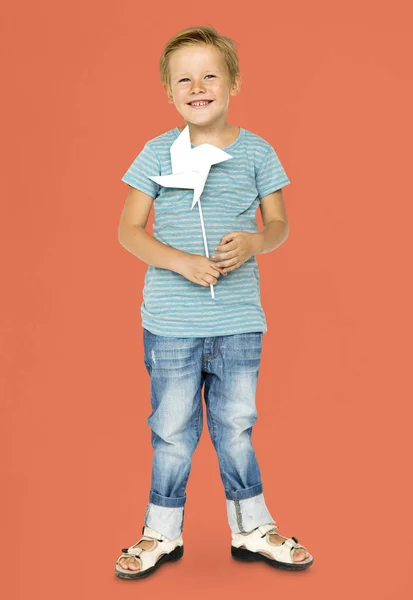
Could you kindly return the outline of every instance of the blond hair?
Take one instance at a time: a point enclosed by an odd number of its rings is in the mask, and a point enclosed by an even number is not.
[[[196,44],[208,44],[213,46],[218,49],[225,65],[229,76],[230,86],[234,83],[236,75],[239,75],[239,61],[234,40],[225,36],[219,35],[217,31],[211,26],[203,26],[201,27],[192,27],[181,30],[168,41],[164,48],[160,61],[160,71],[162,84],[167,86],[169,90],[171,86],[169,68],[169,58],[171,54],[179,48]]]

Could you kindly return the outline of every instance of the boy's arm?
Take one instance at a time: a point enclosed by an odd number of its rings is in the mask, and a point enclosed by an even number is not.
[[[260,199],[260,207],[264,228],[262,231],[256,233],[256,252],[253,254],[258,254],[270,252],[280,246],[287,238],[289,234],[289,228],[288,219],[284,202],[282,189],[280,189]]]
[[[153,198],[145,193],[129,185],[129,190],[121,216],[118,229],[118,238],[121,245],[135,256],[151,266],[170,270],[182,274],[182,268],[186,257],[186,253],[166,245],[156,239],[145,230],[153,202]]]

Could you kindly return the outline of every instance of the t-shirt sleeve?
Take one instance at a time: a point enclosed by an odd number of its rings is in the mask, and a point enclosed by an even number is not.
[[[146,143],[144,147],[134,160],[123,176],[121,180],[131,186],[140,190],[155,199],[158,194],[160,189],[160,185],[150,179],[149,176],[157,176],[161,175],[161,170],[159,160],[154,150],[149,147]]]
[[[286,173],[273,147],[271,145],[267,152],[257,170],[256,178],[256,182],[259,198],[264,197],[290,183]]]

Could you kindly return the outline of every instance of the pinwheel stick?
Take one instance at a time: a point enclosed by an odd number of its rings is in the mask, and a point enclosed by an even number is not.
[[[205,251],[207,258],[209,258],[209,255],[207,242],[202,211],[201,206],[201,202],[198,198],[198,202],[200,217],[202,231],[204,243]],[[215,299],[214,288],[213,284],[210,284],[210,289],[212,298]]]
[[[193,202],[191,208],[198,202],[202,230],[206,257],[209,258],[209,255],[205,230],[201,206],[200,197],[212,165],[218,164],[233,157],[223,150],[207,143],[201,144],[192,149],[188,125],[187,124],[181,133],[172,144],[170,150],[172,169],[172,174],[166,175],[150,175],[148,178],[162,186],[189,189],[194,189]],[[210,284],[211,296],[215,299],[213,284]]]

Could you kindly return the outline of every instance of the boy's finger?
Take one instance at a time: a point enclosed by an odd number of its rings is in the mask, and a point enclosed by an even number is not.
[[[221,244],[214,248],[214,251],[229,251],[233,250],[237,247],[237,243],[234,239],[233,241],[223,244]]]
[[[212,270],[211,275],[212,273],[215,277],[219,277],[222,273],[222,270],[212,267],[211,272]]]
[[[220,268],[218,263],[216,261],[212,260],[210,262],[210,267],[213,269],[218,269]]]
[[[238,255],[238,251],[234,250],[231,251],[223,252],[219,254],[214,254],[212,257],[214,260],[221,261],[236,257]]]
[[[225,268],[233,266],[238,263],[238,259],[235,257],[230,259],[229,259],[219,263],[219,266],[224,269]]]

